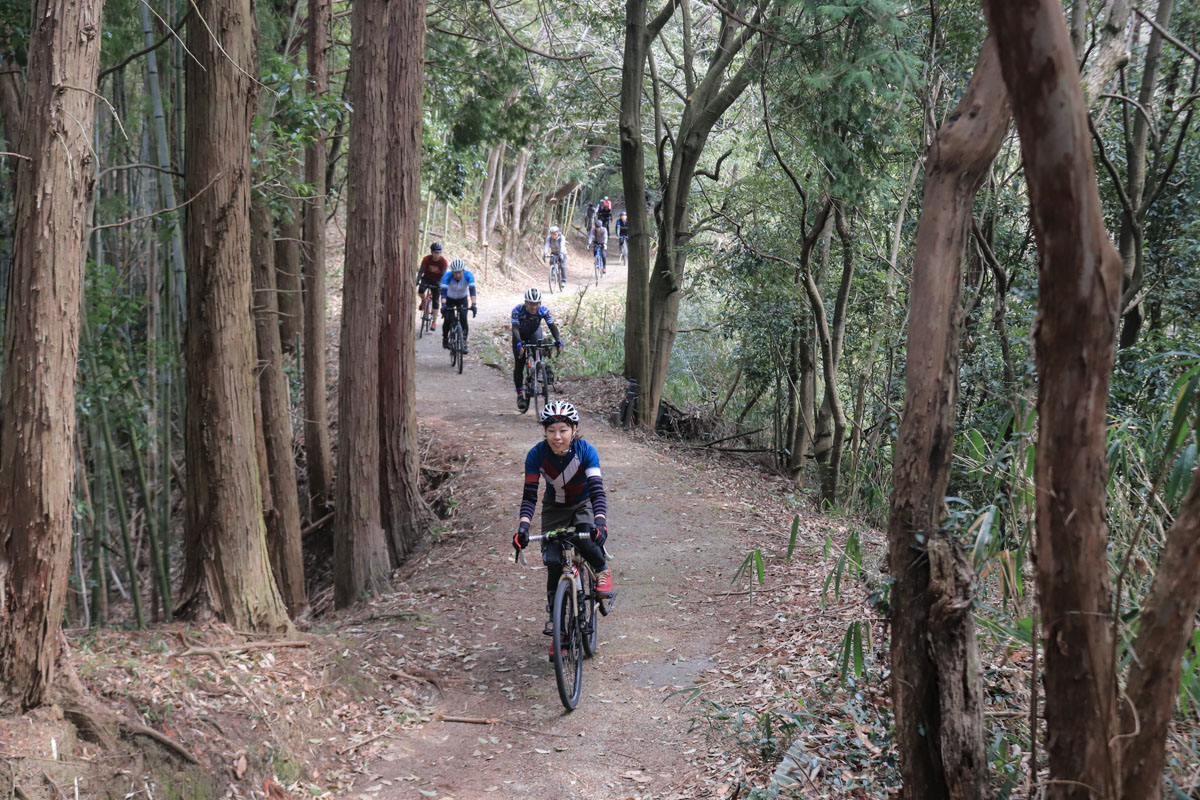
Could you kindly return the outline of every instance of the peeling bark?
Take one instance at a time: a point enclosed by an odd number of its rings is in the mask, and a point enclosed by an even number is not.
[[[0,493],[0,696],[24,710],[44,703],[55,677],[69,570],[74,500],[75,381],[80,331],[80,303],[83,286],[85,214],[96,178],[91,146],[94,100],[100,49],[102,0],[35,0],[32,10],[26,96],[19,101],[11,96],[3,104],[6,115],[20,105],[21,118],[5,117],[5,132],[17,153],[14,234],[0,392]]]

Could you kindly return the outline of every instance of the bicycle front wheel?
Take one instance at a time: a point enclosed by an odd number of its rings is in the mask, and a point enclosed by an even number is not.
[[[535,387],[536,385],[535,398],[540,394],[542,401],[542,408],[549,403],[549,387],[546,372],[546,367],[544,363],[539,362],[536,368]]]
[[[582,628],[582,645],[584,654],[588,657],[593,657],[597,650],[598,635],[597,631],[598,623],[596,587],[597,579],[591,568],[587,569],[586,589],[587,593],[581,602],[580,617]]]
[[[460,375],[463,371],[465,358],[464,357],[464,337],[461,327],[456,327],[455,336],[456,341],[455,345],[455,349],[457,353],[457,371]]]
[[[456,329],[452,329],[449,339],[450,349],[450,362],[453,368],[456,364],[459,357],[458,353],[459,347],[459,331]]]
[[[581,695],[582,681],[582,645],[572,601],[575,589],[573,580],[565,570],[557,586],[552,607],[554,662],[556,681],[561,702],[569,712],[577,707]]]

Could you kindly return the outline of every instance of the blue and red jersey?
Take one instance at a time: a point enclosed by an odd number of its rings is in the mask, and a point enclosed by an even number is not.
[[[596,451],[585,439],[574,439],[566,455],[556,456],[545,441],[540,442],[529,451],[526,458],[524,489],[520,513],[521,517],[531,519],[536,505],[539,481],[544,477],[547,485],[543,500],[544,505],[574,507],[590,499],[595,516],[606,516],[606,497],[602,481],[599,459]]]

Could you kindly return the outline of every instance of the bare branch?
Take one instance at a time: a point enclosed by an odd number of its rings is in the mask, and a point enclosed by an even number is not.
[[[501,18],[492,0],[486,0],[490,13],[508,39],[521,49],[527,52],[552,60],[566,62],[580,60],[585,60],[591,57],[590,53],[579,54],[570,56],[559,56],[548,53],[523,43],[516,37]]]

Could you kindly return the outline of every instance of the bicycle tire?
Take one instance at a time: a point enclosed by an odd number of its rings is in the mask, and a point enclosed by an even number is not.
[[[538,362],[535,369],[536,372],[541,373],[535,378],[538,388],[535,397],[539,394],[542,396],[542,405],[543,407],[549,403],[549,387],[546,375],[546,368],[544,362]]]
[[[581,612],[580,617],[583,626],[582,635],[582,645],[585,656],[593,658],[597,650],[598,638],[598,622],[596,588],[597,579],[593,571],[587,568],[586,594],[581,603]]]
[[[464,335],[460,324],[455,330],[455,335],[456,341],[455,348],[457,352],[457,373],[462,374],[465,360],[464,345]]]
[[[622,265],[627,265],[628,248],[627,241],[621,241],[621,261]]]
[[[458,337],[460,332],[458,327],[456,326],[451,331],[449,339],[450,347],[450,361],[452,368],[456,365],[459,356],[458,351],[459,346]]]
[[[526,397],[529,401],[526,406],[526,412],[532,406],[535,398],[532,388],[533,386],[533,373],[527,360],[525,367],[523,383],[523,387],[526,393]],[[535,416],[537,416],[537,410],[535,410]]]
[[[582,681],[582,641],[575,614],[572,608],[575,588],[569,571],[565,570],[557,586],[552,606],[554,663],[557,688],[561,702],[569,712],[577,707],[581,695]]]

